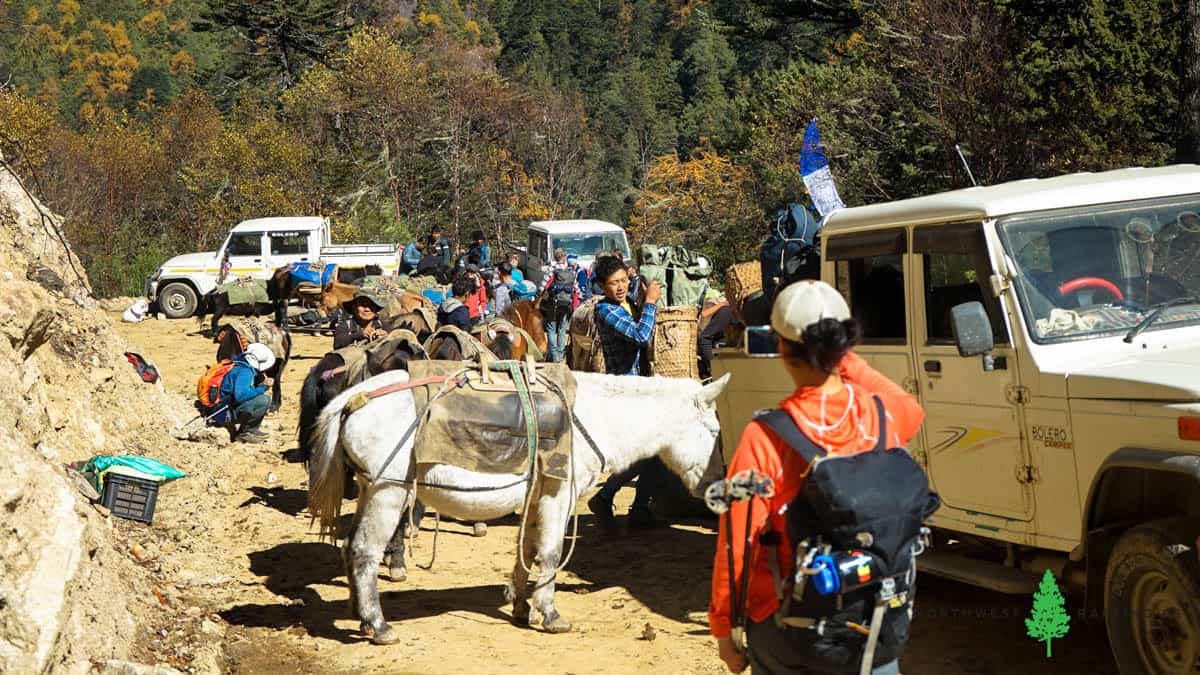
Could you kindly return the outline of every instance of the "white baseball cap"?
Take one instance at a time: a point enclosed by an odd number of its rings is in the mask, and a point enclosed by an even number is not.
[[[808,327],[828,317],[842,322],[851,318],[850,310],[844,298],[835,288],[822,281],[803,280],[792,283],[779,293],[773,305],[771,317],[771,327],[776,334],[790,341],[801,342],[804,331]]]
[[[261,372],[271,368],[275,362],[275,356],[269,347],[261,343],[253,343],[248,345],[244,353],[245,359],[250,366]]]

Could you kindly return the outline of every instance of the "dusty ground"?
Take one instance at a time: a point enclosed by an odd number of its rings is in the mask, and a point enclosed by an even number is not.
[[[299,389],[304,374],[326,350],[331,339],[298,335],[284,383],[285,408],[267,420],[270,446],[228,445],[188,467],[190,477],[164,487],[150,540],[164,527],[190,555],[178,557],[177,576],[193,580],[181,601],[214,620],[202,625],[209,634],[224,635],[226,670],[238,673],[348,672],[446,673],[467,672],[573,673],[618,672],[722,673],[705,621],[715,522],[698,519],[653,532],[604,537],[581,505],[581,540],[569,570],[559,576],[558,607],[577,629],[562,636],[513,627],[501,592],[515,552],[516,520],[492,523],[486,538],[473,538],[466,524],[443,523],[434,570],[411,569],[408,582],[379,581],[385,615],[405,636],[397,646],[375,647],[358,635],[347,606],[348,591],[335,548],[315,536],[305,513],[305,475],[302,465],[291,460]],[[1116,673],[1101,627],[1074,620],[1070,634],[1053,645],[1054,658],[1046,659],[1043,645],[1025,636],[1024,624],[1032,599],[1001,595],[930,577],[922,577],[913,639],[901,666],[907,674]],[[191,321],[153,321],[123,325],[112,311],[108,315],[133,348],[157,364],[168,389],[193,397],[195,380],[216,352]],[[417,563],[430,560],[431,519],[416,544]],[[642,638],[647,623],[654,628],[654,640]],[[198,540],[186,541],[189,522]],[[618,513],[632,497],[626,489]]]

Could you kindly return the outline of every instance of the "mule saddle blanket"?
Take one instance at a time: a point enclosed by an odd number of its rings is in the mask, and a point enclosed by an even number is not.
[[[420,355],[424,354],[422,345],[413,332],[405,329],[395,329],[382,338],[365,343],[348,346],[334,351],[342,360],[344,365],[326,372],[332,374],[345,373],[344,388],[350,388],[368,379],[374,374],[382,373],[382,362],[391,355],[402,345],[407,345],[414,354]]]
[[[497,357],[478,339],[474,336],[453,325],[444,325],[436,329],[425,341],[423,346],[427,354],[432,354],[436,352],[436,347],[442,340],[453,338],[459,346],[463,359],[470,361],[478,361],[481,354],[492,361],[496,361]],[[461,369],[463,364],[459,364]]]
[[[257,317],[239,317],[222,326],[219,331],[231,329],[236,332],[243,352],[251,343],[258,342],[264,344],[269,347],[278,360],[286,357],[286,351],[283,344],[284,332],[274,327],[275,325]],[[218,340],[222,337],[218,332]]]
[[[413,393],[421,421],[414,443],[414,452],[417,464],[447,464],[482,473],[522,475],[529,471],[535,457],[542,474],[558,480],[569,480],[570,456],[572,445],[572,409],[575,401],[576,381],[565,364],[490,360],[486,356],[480,361],[413,361],[409,363],[410,381],[460,376],[447,394],[436,396],[442,386],[437,384],[415,387]],[[564,394],[566,407],[558,393]]]

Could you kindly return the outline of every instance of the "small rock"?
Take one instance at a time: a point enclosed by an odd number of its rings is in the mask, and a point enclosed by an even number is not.
[[[279,478],[273,472],[267,474],[265,480],[267,484],[273,484],[279,482]]]
[[[223,429],[214,427],[201,427],[191,431],[187,434],[187,440],[193,442],[208,443],[222,447],[230,445],[229,435],[227,431]]]
[[[138,542],[130,546],[129,551],[133,558],[139,562],[146,562],[152,559],[153,556],[142,546]]]
[[[624,608],[624,600],[620,599],[614,599],[611,604],[611,609],[618,610]]]
[[[91,504],[95,510],[103,516],[107,518],[111,516],[111,510],[99,503]]]
[[[647,622],[644,626],[642,634],[641,639],[648,641],[653,641],[656,637],[656,630]]]
[[[201,631],[207,635],[220,636],[224,634],[225,630],[220,624],[205,619],[201,621]]]
[[[191,617],[197,617],[201,615],[205,611],[201,608],[196,606],[192,606],[185,609],[184,612],[185,615]]]

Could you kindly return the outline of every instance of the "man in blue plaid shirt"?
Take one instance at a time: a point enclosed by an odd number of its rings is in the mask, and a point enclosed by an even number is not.
[[[628,297],[629,283],[628,273],[622,261],[612,257],[605,257],[598,260],[596,274],[605,298],[596,304],[594,318],[603,351],[607,373],[615,375],[640,375],[645,354],[653,335],[656,316],[657,301],[661,295],[661,287],[657,284],[648,285],[640,317],[635,320],[632,306]]]
[[[661,295],[661,287],[655,282],[647,286],[640,316],[635,319],[633,307],[628,299],[629,279],[626,267],[620,259],[613,257],[602,257],[597,262],[595,276],[605,297],[596,304],[594,319],[604,356],[607,374],[640,376],[654,330],[657,302]],[[634,479],[638,478],[635,500],[629,511],[629,527],[646,528],[662,525],[653,516],[649,507],[651,498],[656,488],[665,479],[667,470],[657,456],[636,463],[624,472],[612,475],[588,502],[589,509],[600,518],[605,527],[612,527],[615,523],[612,507],[613,499],[620,488]]]

